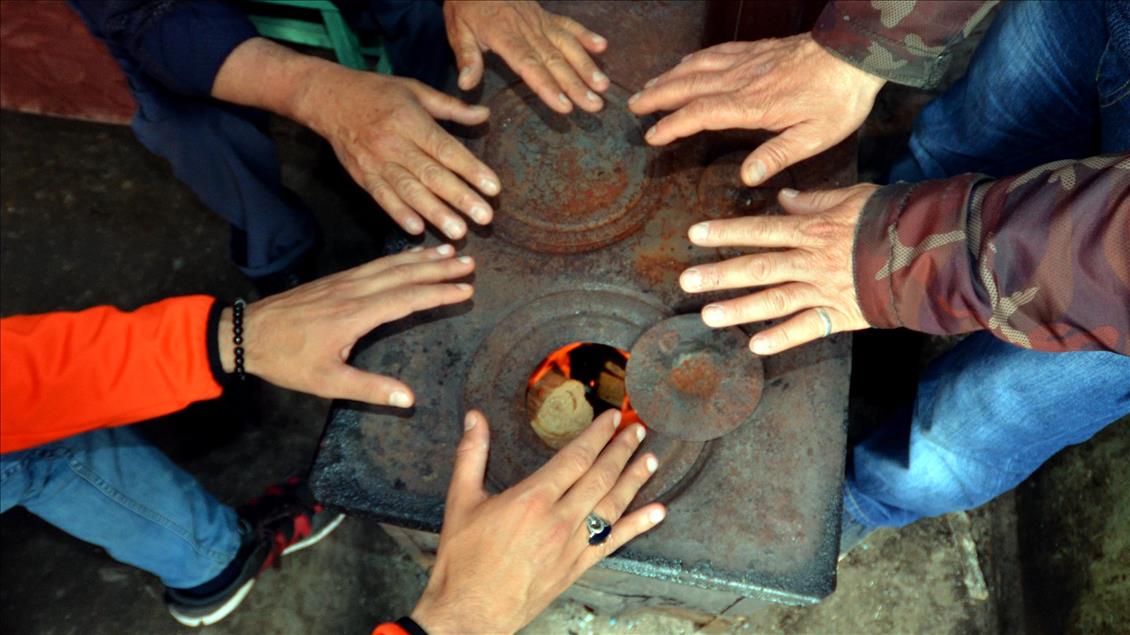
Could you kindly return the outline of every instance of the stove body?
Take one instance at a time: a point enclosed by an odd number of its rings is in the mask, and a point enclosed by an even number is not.
[[[504,191],[495,202],[496,220],[490,228],[474,230],[459,248],[476,259],[474,302],[429,312],[379,329],[357,348],[355,365],[400,378],[417,390],[418,404],[409,412],[342,402],[334,404],[311,480],[323,502],[386,522],[423,552],[434,548],[463,414],[470,407],[482,409],[492,425],[489,486],[501,490],[529,474],[551,455],[529,427],[525,396],[528,376],[547,354],[571,342],[595,342],[629,350],[645,330],[672,316],[694,312],[723,294],[690,296],[678,289],[677,276],[688,266],[743,253],[693,247],[686,238],[687,227],[701,219],[780,212],[774,201],[779,187],[807,189],[847,186],[855,179],[854,145],[846,142],[755,189],[741,187],[737,167],[758,138],[750,135],[704,135],[660,149],[647,148],[641,137],[654,118],[638,119],[626,111],[626,98],[650,78],[701,47],[705,5],[691,3],[562,3],[550,9],[572,16],[609,38],[610,48],[600,61],[613,81],[601,114],[560,116],[548,112],[496,59],[487,74],[481,101],[492,107],[491,122],[468,139],[468,146],[501,175]],[[834,589],[840,513],[851,340],[836,336],[763,360],[762,396],[752,416],[733,431],[705,443],[653,432],[644,444],[660,456],[660,469],[636,502],[661,499],[670,506],[669,518],[654,530],[630,543],[575,584],[569,596],[614,612],[647,606],[680,610],[693,616],[742,615],[766,600],[799,605],[818,601]]]

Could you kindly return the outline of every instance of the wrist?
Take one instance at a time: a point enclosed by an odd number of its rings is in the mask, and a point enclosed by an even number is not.
[[[261,37],[256,37],[241,43],[226,59],[218,72],[212,88],[212,96],[223,101],[263,109],[305,124],[302,118],[313,109],[305,107],[308,96],[316,92],[311,90],[311,84],[321,75],[343,67],[333,62],[298,52]]]
[[[886,78],[876,75],[859,68],[852,65],[848,64],[853,70],[857,71],[859,84],[865,88],[868,92],[870,97],[873,99],[887,82]]]
[[[248,361],[246,335],[248,331],[248,322],[255,305],[244,303],[240,315],[237,316],[234,305],[223,308],[217,321],[217,331],[216,338],[219,362],[223,372],[228,375],[237,374],[248,375],[253,374],[251,368],[252,362]]]
[[[357,72],[339,64],[311,56],[304,56],[304,60],[296,61],[291,71],[294,89],[289,92],[280,107],[282,111],[278,113],[299,123],[324,136],[324,132],[321,124],[322,116],[338,105],[324,103],[327,97],[335,86],[347,86],[356,79],[350,76]]]
[[[217,327],[217,335],[216,340],[218,347],[218,352],[221,365],[224,373],[230,374],[235,371],[233,336],[233,312],[231,306],[224,308],[221,312]]]
[[[409,617],[414,621],[430,635],[443,635],[462,632],[467,630],[469,626],[467,622],[468,616],[463,616],[463,621],[459,621],[459,616],[452,614],[451,603],[440,598],[434,589],[434,581],[430,580],[428,584]],[[437,575],[433,568],[432,577]]]

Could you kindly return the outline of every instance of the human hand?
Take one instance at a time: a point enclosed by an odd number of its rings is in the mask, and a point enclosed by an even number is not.
[[[772,248],[776,251],[741,256],[715,264],[697,265],[684,271],[679,279],[682,289],[692,293],[760,286],[769,287],[746,296],[707,305],[702,310],[703,321],[710,327],[721,327],[773,319],[795,314],[792,318],[758,333],[751,338],[750,349],[760,355],[774,354],[836,332],[868,329],[855,293],[853,265],[854,234],[863,207],[878,185],[859,184],[845,189],[799,193],[794,190],[781,190],[778,200],[789,216],[755,216],[698,223],[689,229],[691,243],[706,247],[734,246]]]
[[[454,247],[446,245],[435,248],[419,248],[377,260],[311,282],[247,305],[244,314],[245,371],[278,386],[328,398],[339,398],[406,408],[415,403],[411,388],[390,377],[368,373],[346,363],[356,341],[380,325],[401,319],[415,312],[465,301],[473,295],[472,285],[447,281],[469,275],[476,265],[469,257],[453,258]],[[231,308],[224,310],[219,327],[221,361],[226,372],[234,371]]]
[[[595,65],[589,54],[603,52],[607,46],[607,41],[570,18],[545,11],[535,1],[496,2],[447,0],[444,5],[445,24],[449,41],[455,53],[460,70],[458,84],[461,89],[469,90],[478,84],[483,74],[482,52],[494,50],[550,108],[559,113],[569,113],[574,103],[585,111],[596,112],[604,105],[598,94],[610,86],[609,78]]]
[[[469,125],[483,123],[490,111],[484,106],[472,106],[414,80],[355,71],[336,65],[326,65],[311,75],[296,117],[329,141],[343,166],[401,228],[412,234],[422,234],[425,219],[454,241],[463,237],[468,227],[455,209],[483,226],[492,220],[492,207],[471,186],[490,197],[500,193],[499,177],[435,122],[438,118]]]
[[[455,466],[448,495],[436,563],[428,584],[410,617],[432,635],[452,633],[510,633],[524,626],[590,567],[639,534],[651,529],[666,516],[665,506],[654,502],[621,517],[633,498],[659,465],[650,452],[624,467],[643,439],[644,426],[636,424],[615,435],[621,413],[610,410],[594,419],[594,423],[531,476],[497,496],[488,496],[483,486],[489,443],[487,419],[476,410],[466,414],[464,435],[456,451]],[[604,543],[590,547],[584,521],[590,511],[613,523],[612,532]]]
[[[753,187],[788,167],[832,147],[854,132],[868,115],[884,79],[861,70],[831,55],[807,34],[780,39],[724,43],[686,56],[680,64],[649,82],[629,100],[629,109],[638,116],[661,110],[674,111],[661,119],[644,134],[648,144],[661,146],[704,130],[743,129],[764,129],[780,133],[755,149],[741,166],[743,183]]]

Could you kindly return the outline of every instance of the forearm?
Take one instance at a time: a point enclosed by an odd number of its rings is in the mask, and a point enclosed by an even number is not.
[[[246,40],[232,51],[220,68],[212,88],[212,96],[223,101],[259,108],[310,126],[310,114],[305,106],[307,94],[315,77],[322,74],[347,70],[338,64],[298,52],[260,37]]]
[[[1015,345],[1047,351],[1108,350],[1130,355],[1130,227],[1130,155],[1051,163],[1020,175],[994,181],[981,175],[968,175],[913,185],[902,183],[882,188],[865,204],[854,245],[856,293],[867,322],[878,327],[904,327],[929,333],[952,334],[984,329]]]
[[[93,429],[128,424],[174,412],[195,401],[213,398],[221,393],[215,343],[219,332],[213,298],[202,296],[186,296],[151,304],[127,314],[111,307],[98,307],[79,312],[10,317],[0,321],[0,397],[0,451],[7,452],[31,447]]]
[[[876,1],[870,2],[835,0],[825,7],[812,31],[813,38],[833,54],[860,69],[894,82],[919,87],[932,87],[940,81],[950,61],[950,49],[966,38],[973,27],[987,16],[997,1],[962,1],[956,0],[929,2]]]

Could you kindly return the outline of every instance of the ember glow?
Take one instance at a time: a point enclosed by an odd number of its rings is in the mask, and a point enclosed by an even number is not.
[[[570,379],[577,379],[587,387],[588,398],[598,413],[608,409],[599,407],[601,403],[611,407],[617,407],[616,403],[609,403],[598,396],[598,383],[601,375],[592,371],[593,359],[613,364],[623,371],[629,356],[627,352],[620,349],[598,344],[582,342],[575,342],[564,346],[551,353],[532,373],[528,382],[528,387],[534,386],[552,370]],[[631,405],[630,400],[623,387],[622,372],[618,386],[625,395],[618,405],[622,417],[619,430],[634,423],[643,423]],[[575,362],[574,357],[582,354],[586,355],[584,364]]]

